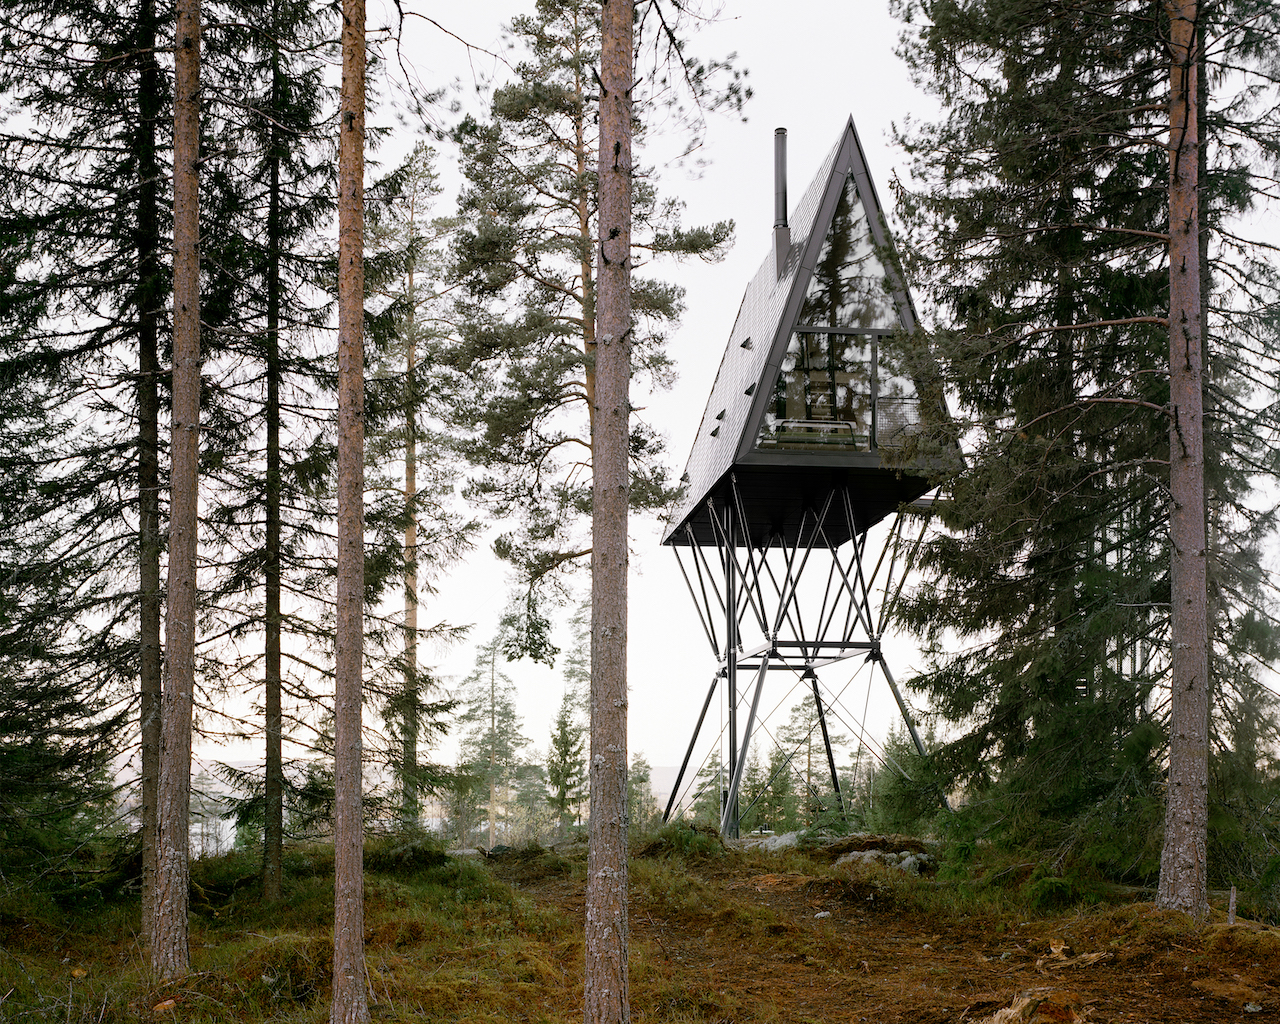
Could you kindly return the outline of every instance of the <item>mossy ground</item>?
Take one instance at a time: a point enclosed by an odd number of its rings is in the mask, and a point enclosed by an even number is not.
[[[1043,885],[1035,866],[974,863],[933,878],[914,878],[876,868],[837,866],[826,849],[773,854],[728,848],[705,835],[670,834],[637,847],[631,866],[631,1000],[633,1020],[685,1022],[920,1022],[1018,1020],[1219,1022],[1280,1017],[1280,932],[1251,923],[1226,926],[1220,912],[1203,927],[1152,907],[1141,893]],[[332,851],[317,847],[289,851],[286,898],[274,904],[261,900],[254,859],[238,855],[197,862],[192,876],[192,977],[171,987],[153,983],[137,934],[137,900],[51,900],[13,887],[0,901],[0,1021],[115,1022],[325,1022],[329,1009]],[[526,1021],[554,1023],[581,1020],[585,856],[526,850],[486,861],[447,858],[428,844],[372,842],[366,855],[366,948],[371,1011],[376,1021]]]

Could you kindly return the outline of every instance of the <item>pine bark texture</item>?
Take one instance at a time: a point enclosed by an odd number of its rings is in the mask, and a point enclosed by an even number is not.
[[[1201,918],[1207,913],[1208,671],[1207,563],[1204,475],[1203,402],[1203,351],[1198,192],[1199,158],[1197,20],[1196,0],[1169,0],[1167,7],[1171,28],[1171,68],[1169,153],[1170,269],[1170,322],[1171,662],[1170,748],[1164,841],[1157,904]]]
[[[334,977],[331,1024],[362,1024],[369,1020],[363,948],[362,738],[361,733],[364,560],[363,552],[364,426],[363,364],[364,243],[365,9],[364,0],[343,0],[342,65],[339,135],[339,260],[337,570],[335,660],[335,890]]]
[[[161,622],[159,427],[160,405],[159,393],[158,316],[164,301],[160,261],[159,188],[160,170],[157,152],[161,97],[160,70],[155,57],[157,38],[156,17],[153,0],[145,0],[139,7],[137,49],[143,60],[139,77],[138,210],[136,242],[139,276],[136,297],[138,320],[138,381],[137,386],[139,449],[139,693],[142,850],[143,859],[142,914],[143,933],[148,933],[153,919],[156,885],[157,806],[161,734],[162,675]]]
[[[283,831],[282,680],[282,567],[281,563],[282,493],[280,437],[281,415],[280,395],[281,257],[281,140],[275,127],[270,133],[268,161],[269,190],[267,228],[266,304],[266,439],[264,609],[265,617],[264,714],[265,720],[263,893],[265,900],[278,900],[281,896]],[[280,109],[284,88],[277,50],[272,61],[272,110]],[[278,24],[278,5],[273,5],[273,24]]]
[[[584,1008],[587,1024],[629,1022],[627,891],[627,605],[629,469],[629,382],[631,366],[632,319],[630,277],[632,167],[633,0],[604,0],[602,7],[602,47],[600,67],[599,204],[598,220],[600,241],[596,325],[594,413],[592,423],[592,463],[593,469],[590,821],[586,916]]]
[[[200,356],[198,164],[199,148],[200,0],[179,0],[177,7],[175,63],[174,180],[174,284],[169,561],[165,639],[165,664],[158,794],[157,860],[151,943],[152,967],[161,980],[174,981],[189,973],[188,924],[189,852],[188,843],[196,604]]]
[[[408,276],[409,311],[408,340],[406,355],[405,462],[404,496],[406,521],[404,539],[404,691],[403,696],[401,770],[402,774],[402,821],[406,827],[416,827],[419,822],[418,738],[420,696],[419,689],[417,643],[418,636],[417,501],[416,467],[417,461],[416,427],[417,423],[416,356],[415,331],[416,310],[415,273],[411,263]],[[410,210],[409,237],[414,238],[415,210]]]

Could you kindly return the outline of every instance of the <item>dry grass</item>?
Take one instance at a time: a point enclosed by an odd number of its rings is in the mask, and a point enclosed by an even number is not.
[[[631,997],[633,1020],[682,1022],[979,1021],[1044,988],[1089,1020],[1213,1021],[1236,1018],[1247,1004],[1280,1011],[1280,933],[1254,925],[1195,927],[1182,918],[1137,903],[1036,914],[1017,888],[905,877],[896,871],[834,865],[828,852],[732,852],[695,834],[638,849],[631,868]],[[178,986],[154,985],[136,935],[136,902],[71,912],[39,899],[11,895],[0,903],[0,1020],[95,1024],[172,1021],[322,1024],[327,1019],[330,977],[331,851],[292,851],[286,898],[274,906],[260,901],[252,859],[231,857],[197,865],[193,923],[193,975]],[[531,851],[488,862],[445,859],[428,850],[372,846],[367,877],[366,950],[371,1007],[376,1021],[568,1023],[581,1020],[583,858]]]

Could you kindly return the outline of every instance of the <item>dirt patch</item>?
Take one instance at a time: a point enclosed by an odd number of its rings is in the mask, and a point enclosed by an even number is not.
[[[633,1010],[637,1020],[776,1021],[905,1024],[1070,1024],[1083,1021],[1200,1024],[1280,1018],[1280,933],[1254,926],[1195,928],[1180,916],[1140,904],[988,925],[959,911],[926,911],[909,887],[936,885],[927,879],[902,880],[881,872],[833,872],[816,862],[812,871],[761,871],[760,859],[728,856],[679,863],[678,880],[665,875],[633,875],[631,899]],[[510,878],[527,896],[580,920],[586,898],[581,877]],[[677,880],[699,893],[696,901],[671,895]],[[719,901],[707,906],[711,890]]]

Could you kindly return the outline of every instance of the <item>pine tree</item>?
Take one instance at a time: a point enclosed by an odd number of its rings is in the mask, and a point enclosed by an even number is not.
[[[367,1024],[369,1014],[365,989],[363,871],[362,715],[362,672],[364,640],[364,361],[363,357],[364,281],[364,175],[366,84],[365,3],[361,0],[342,0],[342,77],[339,113],[338,236],[338,389],[339,393],[337,495],[337,573],[335,655],[335,820],[334,824],[335,866],[334,974],[331,1024]]]
[[[481,469],[466,494],[497,518],[518,524],[497,538],[494,551],[512,563],[528,595],[522,631],[514,640],[530,655],[548,661],[554,656],[540,600],[566,572],[583,563],[591,546],[585,528],[591,505],[592,427],[595,407],[598,251],[596,85],[592,73],[600,58],[600,7],[591,0],[538,0],[534,14],[514,20],[511,32],[528,56],[515,66],[516,79],[494,91],[488,121],[465,117],[455,132],[468,184],[459,201],[464,224],[456,239],[454,276],[466,292],[457,312],[462,335],[448,356],[467,385],[455,413],[455,425],[470,437],[464,452]],[[632,181],[634,261],[657,254],[718,260],[732,236],[730,222],[689,229],[679,225],[680,204],[658,200],[650,174],[642,173]],[[682,288],[636,275],[633,285],[633,372],[653,387],[667,386],[672,368],[664,350],[665,334],[682,313]],[[635,508],[662,509],[673,494],[661,460],[663,443],[651,426],[634,417],[628,427],[632,460],[630,501]]]
[[[602,13],[599,100],[598,210],[600,245],[600,276],[595,320],[593,380],[590,393],[592,476],[591,505],[591,663],[590,806],[585,938],[585,1019],[622,1024],[630,1020],[628,960],[627,777],[627,638],[628,512],[630,501],[630,384],[634,326],[631,283],[633,158],[632,139],[634,68],[633,26],[634,4],[629,0],[605,0]]]
[[[1170,289],[1169,301],[1170,465],[1170,673],[1169,764],[1165,824],[1157,905],[1203,918],[1208,912],[1207,852],[1209,761],[1209,646],[1204,431],[1204,337],[1199,206],[1201,63],[1197,0],[1166,0],[1166,11],[1170,20],[1169,159],[1168,205]]]
[[[164,982],[186,977],[190,969],[188,938],[189,830],[193,707],[196,678],[198,465],[200,417],[200,309],[199,187],[201,0],[179,0],[175,40],[174,213],[174,334],[172,390],[169,558],[165,631],[165,664],[158,793],[156,890],[151,936],[151,967]]]

